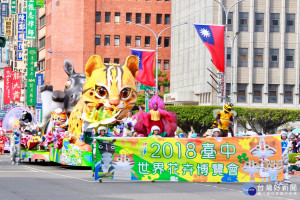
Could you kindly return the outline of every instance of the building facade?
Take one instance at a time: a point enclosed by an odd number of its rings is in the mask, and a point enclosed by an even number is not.
[[[76,72],[84,72],[85,64],[91,55],[95,54],[100,55],[104,63],[113,63],[122,64],[127,56],[131,54],[130,48],[155,50],[155,37],[148,29],[125,23],[128,21],[145,26],[153,31],[157,34],[165,28],[171,25],[171,1],[147,0],[131,1],[133,0],[113,0],[109,1],[105,0],[91,0],[79,1],[67,0],[61,1],[47,0],[46,5],[46,28],[45,45],[46,49],[45,58],[45,84],[50,84],[54,85],[54,89],[63,89],[67,76],[63,69],[63,61],[68,58],[73,62]],[[169,78],[170,66],[170,61],[171,31],[169,30],[164,32],[159,40],[159,48],[158,52],[159,56],[159,67]],[[160,90],[169,91],[169,87],[165,87],[161,86]],[[62,54],[63,56],[52,53],[47,53],[48,50],[57,53]]]
[[[300,0],[245,0],[231,8],[228,19],[228,35],[232,40],[237,32],[238,33],[232,49],[229,39],[227,45],[227,74],[226,78],[227,86],[227,101],[230,101],[230,93],[232,88],[233,95],[233,103],[238,106],[250,107],[279,108],[300,108],[299,103],[299,82],[300,76],[299,49],[300,25],[299,27],[300,15]],[[172,23],[179,23],[185,21],[191,22],[189,26],[182,26],[172,31],[172,51],[171,58],[172,62],[171,83],[171,93],[164,96],[167,103],[180,104],[213,105],[219,105],[221,101],[217,96],[217,93],[207,82],[217,86],[212,79],[207,67],[215,73],[217,72],[211,61],[211,56],[198,35],[192,23],[207,24],[225,24],[224,15],[220,6],[213,0],[198,1],[194,0],[188,1],[172,0]],[[234,0],[223,0],[223,3],[227,9],[234,3]],[[233,73],[232,83],[233,87],[231,88],[231,69]],[[234,65],[231,67],[231,60]]]

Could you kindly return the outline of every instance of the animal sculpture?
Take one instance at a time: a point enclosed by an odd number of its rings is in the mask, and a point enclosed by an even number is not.
[[[93,55],[88,61],[85,68],[86,80],[83,87],[81,98],[71,113],[69,120],[69,131],[79,138],[80,134],[86,131],[87,124],[80,118],[85,113],[91,113],[95,107],[98,111],[102,107],[106,110],[114,111],[114,106],[120,111],[116,119],[121,119],[126,116],[127,112],[131,110],[136,103],[137,97],[135,79],[138,71],[139,62],[137,56],[128,56],[123,65],[113,64],[103,64],[101,57],[97,55]]]

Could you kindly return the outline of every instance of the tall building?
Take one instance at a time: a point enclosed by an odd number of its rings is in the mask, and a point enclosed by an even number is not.
[[[236,32],[240,32],[235,41],[232,49],[229,40],[227,44],[227,74],[226,78],[227,84],[227,95],[230,95],[231,86],[231,70],[233,70],[233,86],[232,90],[233,94],[233,103],[238,106],[272,108],[300,108],[299,104],[300,66],[299,48],[300,28],[298,25],[300,21],[300,0],[245,0],[232,8],[229,14],[228,23],[228,34],[232,40]],[[195,1],[195,0],[190,1],[172,0],[172,23],[179,23],[185,21],[189,21],[191,26],[182,26],[172,31],[172,51],[171,58],[172,62],[171,81],[171,93],[164,96],[167,103],[180,104],[213,105],[220,103],[220,99],[218,100],[216,91],[206,82],[216,85],[210,76],[210,73],[207,68],[217,72],[211,61],[211,56],[198,35],[192,23],[207,24],[216,24],[220,25],[224,23],[224,14],[219,4],[212,0]],[[223,3],[227,9],[236,1],[233,0],[222,0]],[[231,58],[233,62],[233,66],[231,68]],[[231,100],[227,96],[227,101]]]
[[[45,84],[50,84],[54,85],[54,89],[63,89],[67,76],[63,69],[63,62],[67,57],[73,62],[76,72],[84,72],[85,65],[90,56],[94,54],[100,55],[104,63],[118,63],[122,64],[130,53],[130,48],[155,50],[155,37],[148,29],[126,23],[127,20],[151,29],[157,34],[165,28],[171,25],[171,1],[145,0],[136,1],[128,0],[118,1],[120,0],[88,0],[82,1],[66,0],[62,1],[52,0],[47,0],[46,7],[46,50],[54,52],[59,54],[50,53],[46,53],[45,60]],[[169,76],[170,66],[170,39],[171,31],[169,30],[164,32],[159,40],[159,68]],[[161,86],[161,90],[169,90],[169,87],[165,87]]]

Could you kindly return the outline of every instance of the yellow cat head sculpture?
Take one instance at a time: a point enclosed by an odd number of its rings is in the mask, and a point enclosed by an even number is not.
[[[117,107],[118,109],[122,111],[119,116],[120,119],[125,116],[129,110],[131,110],[135,104],[137,99],[136,89],[135,78],[138,72],[139,62],[137,56],[128,56],[124,64],[120,66],[121,65],[115,64],[103,64],[100,56],[94,54],[88,61],[85,69],[86,77],[86,81],[83,87],[83,98],[91,111],[94,106],[98,109],[103,106],[107,110],[113,110],[113,106]]]

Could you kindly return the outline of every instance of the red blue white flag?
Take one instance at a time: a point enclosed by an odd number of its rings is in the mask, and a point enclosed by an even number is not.
[[[224,48],[224,26],[214,25],[204,25],[194,24],[195,28],[201,39],[210,52],[211,54],[213,63],[219,71],[224,72],[225,67]]]
[[[136,80],[144,85],[151,86],[155,86],[155,80],[153,70],[153,65],[155,54],[155,50],[149,50],[135,49],[131,49],[131,54],[137,56],[139,59],[139,68],[138,73],[136,77]]]

